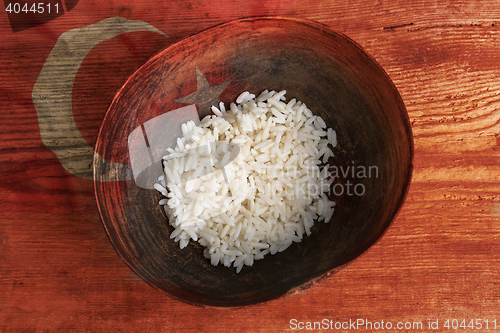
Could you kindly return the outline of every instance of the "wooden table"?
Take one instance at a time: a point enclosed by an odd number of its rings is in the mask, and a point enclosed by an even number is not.
[[[500,330],[500,63],[500,8],[497,1],[363,0],[341,1],[159,1],[107,4],[82,0],[59,2],[58,15],[33,14],[28,22],[15,13],[0,13],[0,110],[0,332],[104,331],[257,332],[281,332],[312,328],[336,331],[402,331],[414,332],[441,331],[475,332]],[[104,230],[95,204],[89,161],[101,120],[115,93],[129,75],[160,49],[202,30],[230,20],[257,15],[280,15],[315,20],[349,36],[367,50],[386,70],[401,93],[411,120],[415,143],[414,176],[406,201],[395,221],[380,241],[354,262],[311,287],[298,290],[268,303],[233,309],[203,308],[182,303],[150,287],[132,272],[114,250]],[[97,37],[88,26],[119,17],[138,23],[125,29]],[[67,45],[76,32],[103,39],[93,47],[90,42],[68,51]],[[68,116],[75,121],[63,134],[52,129],[50,117]],[[45,113],[43,105],[45,98],[57,98],[66,106],[57,114]],[[46,85],[37,90],[36,83],[52,84],[49,93]],[[52,82],[42,76],[52,72]]]

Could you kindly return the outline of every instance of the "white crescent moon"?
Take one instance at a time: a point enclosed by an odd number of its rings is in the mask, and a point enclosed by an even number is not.
[[[168,37],[165,33],[145,22],[128,20],[122,17],[112,17],[88,26],[67,31],[60,36],[45,63],[32,90],[32,98],[37,114],[43,144],[55,154],[61,164],[67,171],[76,176],[87,179],[93,179],[91,167],[94,154],[102,163],[107,164],[107,169],[116,171],[110,173],[106,181],[127,180],[133,178],[131,168],[120,163],[108,162],[98,155],[82,136],[74,120],[72,109],[72,91],[75,78],[81,64],[92,48],[101,42],[127,32],[142,31],[148,31],[158,33]],[[126,175],[123,180],[120,176]]]

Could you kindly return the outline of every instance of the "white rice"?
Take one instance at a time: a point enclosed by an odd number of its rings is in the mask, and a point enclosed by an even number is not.
[[[216,116],[206,116],[197,127],[193,121],[182,125],[183,137],[178,139],[176,149],[168,149],[163,161],[165,175],[159,178],[155,188],[165,196],[159,203],[164,206],[170,223],[175,229],[170,236],[183,248],[188,245],[190,238],[205,247],[204,255],[215,265],[234,266],[239,273],[244,265],[249,266],[266,255],[284,251],[294,242],[300,242],[303,237],[310,234],[315,221],[329,222],[333,215],[335,203],[327,198],[326,193],[330,184],[328,180],[328,165],[321,168],[333,155],[331,148],[337,145],[336,131],[326,127],[324,120],[312,113],[305,104],[293,99],[285,103],[285,92],[265,91],[257,96],[244,91],[227,110],[222,102],[211,110]],[[234,148],[238,144],[241,152],[230,162]],[[214,145],[215,142],[226,142],[234,144]]]

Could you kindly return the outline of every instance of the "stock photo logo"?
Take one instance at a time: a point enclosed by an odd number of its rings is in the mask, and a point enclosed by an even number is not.
[[[337,197],[344,195],[351,196],[364,196],[367,190],[366,185],[362,182],[366,179],[379,179],[379,167],[374,165],[369,166],[359,165],[353,160],[350,165],[339,165],[341,166],[334,165],[329,167],[330,181],[334,181],[337,179],[343,179],[345,182],[335,182],[329,187],[330,193]]]
[[[228,142],[210,142],[197,148],[182,149],[182,152],[168,154],[167,149],[173,149],[178,143],[182,134],[182,124],[191,121],[199,123],[198,113],[195,104],[167,112],[146,122],[132,131],[128,138],[128,145],[133,175],[137,186],[147,189],[154,189],[159,177],[163,174],[162,160],[173,160],[178,169],[180,158],[188,156],[195,151],[202,153],[202,159],[193,162],[202,168],[192,176],[193,181],[207,174],[221,169],[227,185],[228,182],[224,167],[236,158],[240,152],[239,145]],[[220,160],[215,159],[212,153],[217,151],[230,152],[227,158]],[[166,178],[174,184],[181,184],[182,180],[170,173]]]
[[[309,166],[303,169],[307,173],[299,172],[296,167],[285,170],[276,170],[277,174],[284,173],[292,173],[296,180],[294,185],[284,190],[285,194],[291,194],[290,192],[298,191],[301,195],[306,196],[316,197],[325,192],[331,198],[344,196],[351,197],[359,197],[363,196],[367,193],[367,189],[369,185],[369,180],[379,180],[379,167],[374,165],[370,166],[359,165],[355,161],[351,161],[350,164],[338,165],[330,165],[328,164],[321,169],[314,165]],[[306,177],[320,179],[319,183],[306,183],[302,181]]]
[[[188,169],[186,165],[196,164],[197,171],[189,179],[190,187],[194,186],[196,180],[210,173],[221,170],[226,184],[230,185],[224,168],[238,156],[241,150],[239,145],[229,142],[209,142],[204,145],[194,148],[185,149],[181,143],[181,152],[174,152],[174,148],[179,147],[179,142],[182,135],[182,125],[190,121],[198,125],[200,123],[196,106],[194,104],[173,110],[149,120],[132,131],[128,137],[128,146],[132,170],[136,186],[147,189],[158,189],[158,177],[166,177],[166,182],[175,185],[189,181],[168,172],[168,168],[164,169],[162,164],[171,161],[175,169]],[[284,190],[285,195],[292,195],[296,192],[306,196],[317,196],[325,191],[330,197],[353,196],[364,196],[368,190],[365,180],[379,179],[380,175],[379,167],[375,165],[366,166],[352,161],[343,165],[332,165],[328,164],[321,169],[314,165],[304,168],[300,172],[296,167],[292,167],[278,170],[270,166],[266,173],[281,176],[286,174],[293,175],[296,181]],[[312,184],[303,182],[304,178],[320,178],[321,182]],[[195,160],[188,158],[195,150],[202,157]],[[217,151],[229,154],[224,158],[213,156]],[[318,177],[320,173],[324,173],[323,177]]]

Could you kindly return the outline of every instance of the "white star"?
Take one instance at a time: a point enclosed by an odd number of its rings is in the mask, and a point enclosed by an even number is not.
[[[219,107],[220,98],[219,100],[220,95],[229,84],[231,81],[224,82],[217,85],[211,86],[200,70],[196,66],[197,80],[197,90],[189,95],[185,97],[176,100],[176,102],[184,103],[189,104],[197,104],[199,115],[202,120],[204,116],[212,114],[211,111],[211,106],[213,105]]]

